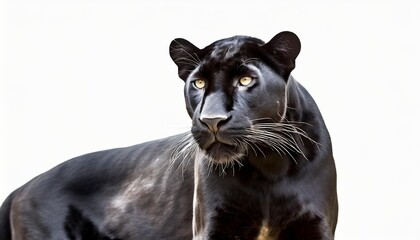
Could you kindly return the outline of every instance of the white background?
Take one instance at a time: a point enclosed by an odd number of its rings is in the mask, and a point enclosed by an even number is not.
[[[302,50],[293,74],[312,94],[318,103],[331,133],[338,174],[340,213],[336,239],[420,239],[418,232],[420,210],[419,173],[419,87],[420,1],[324,1],[314,3],[310,1],[153,1],[72,1],[1,0],[0,10],[0,202],[10,192],[35,176],[65,160],[88,152],[116,147],[126,146],[187,131],[191,125],[183,104],[183,83],[177,76],[177,70],[168,53],[170,40],[181,36],[201,47],[221,38],[239,34],[255,36],[267,41],[279,31],[292,30],[301,38]]]

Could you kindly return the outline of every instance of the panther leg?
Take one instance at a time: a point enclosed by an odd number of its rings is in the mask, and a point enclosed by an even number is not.
[[[281,240],[333,240],[334,236],[333,232],[330,227],[325,223],[327,222],[318,217],[310,218],[305,216],[293,222],[288,226],[286,228],[281,234],[279,238]]]

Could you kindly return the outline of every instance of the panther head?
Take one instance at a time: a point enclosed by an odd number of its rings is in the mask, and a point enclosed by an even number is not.
[[[296,149],[291,143],[290,132],[299,130],[291,129],[286,120],[290,120],[286,113],[288,108],[287,85],[291,78],[290,74],[295,66],[295,60],[300,51],[300,42],[297,36],[291,32],[281,32],[275,36],[267,43],[255,38],[243,36],[237,36],[217,41],[202,49],[195,46],[187,40],[180,38],[173,40],[170,45],[170,56],[178,67],[178,75],[185,83],[184,93],[187,111],[192,120],[191,134],[201,150],[215,163],[229,163],[245,158],[250,152],[264,154],[263,148],[268,148],[281,154],[285,154]]]

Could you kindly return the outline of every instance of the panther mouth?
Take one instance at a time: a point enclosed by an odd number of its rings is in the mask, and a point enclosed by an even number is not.
[[[206,157],[206,161],[217,164],[231,164],[236,162],[241,163],[242,158],[246,156],[247,150],[245,144],[241,144],[239,137],[243,135],[239,131],[230,129],[222,129],[216,132],[212,132],[206,128],[200,125],[193,125],[191,133],[193,138],[197,145],[202,151]]]
[[[245,155],[244,153],[245,151],[240,146],[228,143],[221,142],[216,140],[210,146],[205,149],[204,149],[206,154],[210,159],[211,161],[219,164],[230,163],[237,161],[238,161]]]

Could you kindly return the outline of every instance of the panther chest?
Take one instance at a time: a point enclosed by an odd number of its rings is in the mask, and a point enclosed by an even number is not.
[[[278,233],[277,231],[273,231],[273,228],[266,223],[268,222],[263,222],[261,226],[258,234],[256,240],[274,240],[278,238]]]

